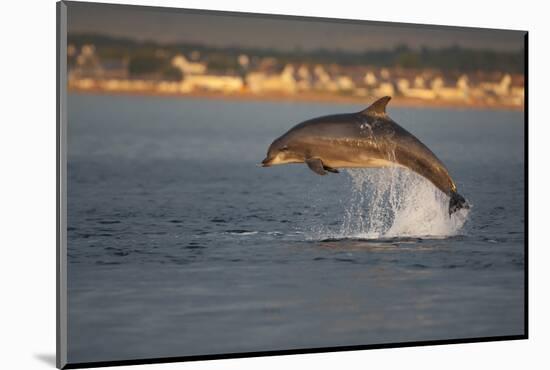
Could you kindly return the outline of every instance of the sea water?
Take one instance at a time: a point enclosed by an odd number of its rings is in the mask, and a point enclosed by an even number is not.
[[[390,116],[426,144],[446,164],[460,191],[473,207],[448,216],[448,199],[425,179],[404,169],[347,170],[319,177],[302,164],[259,168],[270,142],[300,121],[320,115],[361,110],[362,106],[281,102],[277,103],[144,97],[69,95],[68,186],[68,296],[69,362],[80,362],[340,346],[523,334],[524,328],[524,180],[523,113],[508,111],[403,108],[388,106]]]

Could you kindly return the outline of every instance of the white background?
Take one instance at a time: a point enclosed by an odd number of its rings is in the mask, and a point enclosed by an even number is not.
[[[1,167],[0,186],[1,275],[2,279],[0,369],[30,369],[53,368],[55,351],[55,44],[55,4],[53,0],[20,1],[10,0],[2,3],[0,74],[1,139],[0,152]],[[334,369],[396,368],[429,369],[488,369],[549,368],[550,338],[549,334],[550,290],[548,286],[550,258],[546,232],[549,201],[547,152],[550,121],[547,117],[550,82],[548,78],[550,45],[548,12],[544,2],[463,0],[450,2],[417,0],[359,1],[300,1],[282,0],[259,2],[250,0],[214,1],[139,1],[127,0],[136,4],[359,19],[519,29],[530,30],[529,64],[530,150],[530,210],[529,214],[530,234],[530,340],[350,352],[139,366],[131,369],[204,369],[227,370],[298,368]]]

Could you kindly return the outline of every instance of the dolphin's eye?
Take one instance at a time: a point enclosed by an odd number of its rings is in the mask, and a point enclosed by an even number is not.
[[[285,146],[281,148],[280,151],[288,151],[288,147],[286,146]]]

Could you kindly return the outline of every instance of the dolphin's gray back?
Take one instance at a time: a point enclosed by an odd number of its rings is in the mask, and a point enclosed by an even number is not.
[[[358,129],[360,122],[359,117],[356,117],[356,114],[338,114],[334,115],[324,116],[305,121],[293,127],[286,135],[306,136],[329,137],[350,137],[357,134]]]
[[[394,150],[395,160],[400,164],[411,169],[431,181],[442,191],[449,196],[452,192],[456,191],[456,187],[446,167],[432,151],[417,138],[392,120],[388,118],[384,124],[387,124],[395,134],[393,140],[396,144]]]

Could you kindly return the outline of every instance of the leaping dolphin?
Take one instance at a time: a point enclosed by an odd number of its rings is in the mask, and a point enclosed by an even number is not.
[[[293,163],[306,163],[311,170],[320,175],[325,175],[329,172],[338,173],[337,168],[376,168],[394,166],[406,167],[431,181],[435,186],[449,197],[449,215],[463,208],[469,208],[468,202],[458,192],[455,184],[444,164],[418,139],[391,119],[386,113],[386,106],[392,97],[386,96],[378,100],[364,110],[356,113],[329,115],[308,120],[295,126],[271,144],[266,157],[262,162],[262,167]]]

